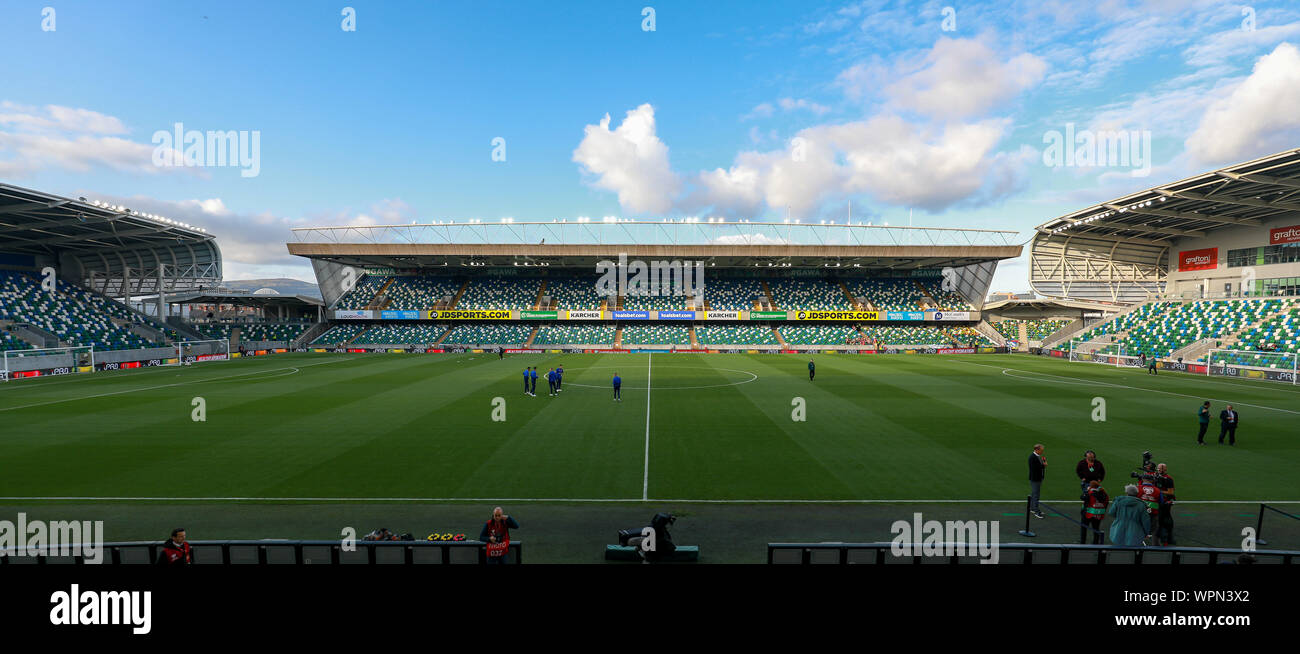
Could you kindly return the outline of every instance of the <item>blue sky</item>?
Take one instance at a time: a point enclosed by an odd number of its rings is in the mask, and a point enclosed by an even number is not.
[[[1114,196],[1300,145],[1300,10],[1294,3],[1150,2],[561,2],[71,2],[44,0],[0,5],[0,181],[67,195],[105,199],[205,227],[219,237],[229,279],[286,275],[311,280],[310,268],[286,254],[291,226],[514,218],[710,216],[841,221],[851,200],[855,220],[937,226],[1012,229],[1028,238],[1033,225]],[[154,134],[179,122],[187,129],[259,132],[259,174],[243,177],[238,167],[156,166]],[[1069,126],[1094,133],[1121,130],[1150,135],[1150,166],[1066,166],[1044,160],[1045,138]],[[1024,260],[1001,265],[994,290],[1027,290]],[[505,161],[493,161],[493,138],[505,139]],[[347,5],[355,10],[355,32],[342,29]],[[654,30],[646,30],[645,7],[653,8]]]

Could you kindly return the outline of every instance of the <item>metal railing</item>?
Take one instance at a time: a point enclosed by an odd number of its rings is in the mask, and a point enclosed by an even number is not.
[[[1243,555],[1254,556],[1254,562],[1290,565],[1295,563],[1300,551],[1258,550],[1247,552],[1237,549],[1198,547],[1134,547],[1102,545],[1009,543],[999,543],[998,561],[1002,563],[1031,564],[1037,563],[1134,564],[1211,564],[1235,562]],[[974,545],[957,543],[919,544],[907,543],[898,545],[902,554],[896,555],[892,551],[896,544],[892,542],[869,543],[768,543],[768,564],[791,563],[805,564],[822,563],[848,564],[857,563],[884,565],[891,561],[912,564],[973,562],[976,558]],[[968,555],[948,554],[936,556],[916,552],[935,548],[948,552],[968,551]],[[780,552],[796,552],[796,557],[779,556]],[[817,552],[832,552],[834,556],[816,556]],[[868,556],[851,556],[864,551]],[[1020,553],[1019,559],[1008,555]]]
[[[479,541],[358,541],[346,544],[336,540],[211,540],[207,541],[190,541],[195,564],[235,565],[243,564],[268,565],[284,564],[293,565],[319,564],[332,565],[365,564],[487,564],[485,544]],[[157,541],[103,543],[102,564],[151,564],[157,561],[162,543]],[[86,564],[86,553],[80,545],[70,545],[67,555],[44,553],[31,554],[11,548],[0,551],[0,564]],[[507,558],[509,564],[522,564],[522,541],[511,541]]]

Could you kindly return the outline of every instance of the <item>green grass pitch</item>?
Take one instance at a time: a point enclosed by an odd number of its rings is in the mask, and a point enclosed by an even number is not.
[[[1027,493],[1026,457],[1033,443],[1044,442],[1049,462],[1044,498],[1074,505],[1079,491],[1072,469],[1084,449],[1093,448],[1109,469],[1108,488],[1118,494],[1144,449],[1170,465],[1180,500],[1300,500],[1297,478],[1300,389],[1284,384],[1128,370],[1019,355],[816,355],[817,380],[808,381],[806,355],[542,355],[292,354],[246,360],[9,382],[0,386],[0,494],[12,506],[40,498],[317,498],[323,500],[376,498],[654,501],[701,500],[1019,500]],[[1207,398],[1217,411],[1230,401],[1242,414],[1237,447],[1218,446],[1216,419],[1204,447],[1195,446],[1195,408]],[[528,365],[566,367],[563,393],[549,398],[543,377],[536,398],[523,395],[521,370]],[[623,402],[611,401],[610,378],[616,370],[624,379]],[[505,399],[505,421],[492,420],[496,397]],[[195,397],[206,404],[206,421],[193,421]],[[806,421],[792,420],[795,398],[802,398]],[[1105,421],[1095,421],[1094,397],[1105,400]]]

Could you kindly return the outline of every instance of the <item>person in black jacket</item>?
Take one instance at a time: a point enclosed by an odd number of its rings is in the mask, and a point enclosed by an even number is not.
[[[1041,444],[1036,444],[1028,459],[1030,490],[1030,513],[1039,519],[1044,517],[1039,507],[1039,501],[1042,482],[1045,476],[1046,460],[1044,453],[1045,447]]]
[[[1076,466],[1076,475],[1081,479],[1081,490],[1086,492],[1089,486],[1089,482],[1094,480],[1100,482],[1104,481],[1105,475],[1105,467],[1096,457],[1095,452],[1091,450],[1086,450],[1084,457]]]
[[[1221,426],[1220,434],[1218,440],[1219,444],[1223,444],[1225,435],[1229,436],[1229,445],[1235,445],[1235,432],[1239,423],[1239,415],[1230,404],[1220,413],[1219,417]]]
[[[1198,410],[1197,415],[1199,429],[1197,439],[1198,445],[1204,445],[1204,437],[1207,430],[1210,419],[1210,402],[1206,400]]]

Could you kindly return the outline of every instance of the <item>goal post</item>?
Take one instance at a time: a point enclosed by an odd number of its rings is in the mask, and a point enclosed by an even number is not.
[[[0,380],[6,380],[29,377],[86,373],[95,372],[95,351],[93,346],[68,346],[63,347],[16,350],[4,350],[3,355],[3,366],[0,370]]]
[[[176,350],[177,365],[187,365],[200,362],[230,360],[230,341],[223,339],[210,340],[179,341],[175,342]]]
[[[1297,384],[1298,368],[1300,356],[1295,353],[1221,349],[1212,349],[1207,352],[1205,360],[1205,374],[1209,376],[1213,375],[1262,379]]]

